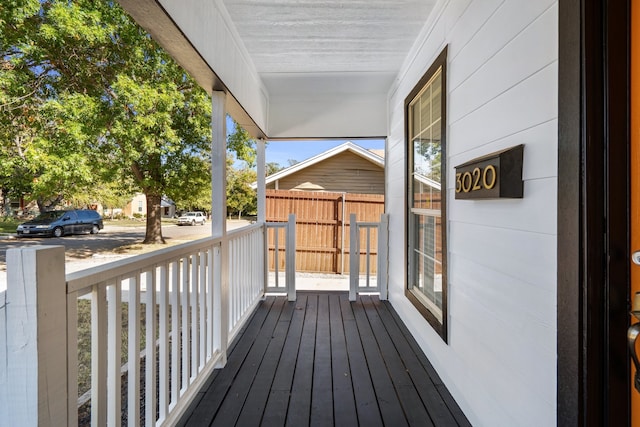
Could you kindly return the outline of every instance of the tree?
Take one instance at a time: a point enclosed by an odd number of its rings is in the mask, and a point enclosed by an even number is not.
[[[235,154],[238,159],[244,161],[250,168],[255,166],[256,158],[256,153],[255,142],[247,131],[234,121],[233,120],[234,127],[233,131],[227,136],[227,149]]]
[[[274,174],[278,172],[283,169],[285,168],[281,166],[281,165],[275,162],[269,162],[265,164],[265,172],[266,176],[269,176]]]
[[[38,8],[32,7],[23,29],[38,28],[21,35],[4,36],[11,46],[8,56],[11,72],[3,76],[3,81],[31,80],[34,89],[24,98],[33,103],[33,109],[26,111],[13,108],[17,113],[13,123],[3,129],[15,128],[16,120],[28,121],[34,116],[33,124],[25,126],[27,136],[17,135],[12,140],[29,143],[34,154],[30,159],[28,146],[20,166],[28,165],[34,178],[29,189],[33,198],[55,193],[57,199],[78,200],[80,195],[90,196],[103,182],[131,183],[146,195],[148,208],[145,243],[162,242],[160,204],[162,195],[172,189],[172,197],[178,199],[181,194],[175,188],[185,189],[184,180],[201,181],[208,178],[208,154],[211,136],[210,123],[211,104],[206,93],[114,2],[96,2],[84,0],[71,1],[40,1]],[[8,93],[9,105],[15,105],[21,93]],[[52,186],[64,187],[70,182],[69,191],[61,191]],[[15,153],[6,151],[8,158],[16,158]],[[20,84],[8,87],[15,92]]]
[[[113,1],[9,0],[0,6],[0,105],[3,113],[0,117],[0,184],[4,194],[19,195],[28,194],[45,209],[61,200],[86,203],[139,190],[146,195],[148,208],[145,243],[164,242],[161,230],[161,197],[166,194],[180,205],[200,205],[210,197],[211,102],[207,94]],[[236,123],[227,145],[249,164],[255,163],[255,151],[251,137]],[[101,193],[106,183],[116,183],[110,195]]]
[[[227,169],[227,204],[228,214],[237,214],[239,220],[243,213],[256,213],[257,205],[256,191],[251,188],[250,184],[255,181],[257,176],[255,170],[250,168],[236,169],[232,167]]]

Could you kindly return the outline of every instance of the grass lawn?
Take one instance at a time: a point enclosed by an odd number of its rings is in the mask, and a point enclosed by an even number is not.
[[[15,233],[18,225],[23,222],[13,218],[0,218],[0,233]]]

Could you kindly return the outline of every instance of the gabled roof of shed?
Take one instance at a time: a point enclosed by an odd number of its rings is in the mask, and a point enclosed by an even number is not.
[[[373,152],[357,145],[349,141],[345,143],[305,160],[295,164],[271,175],[266,178],[266,185],[294,174],[304,169],[333,157],[344,152],[350,152],[361,157],[384,170],[384,158]]]

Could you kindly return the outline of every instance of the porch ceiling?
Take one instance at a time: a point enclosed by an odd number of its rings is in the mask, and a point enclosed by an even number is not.
[[[320,73],[377,72],[396,73],[434,5],[434,1],[413,0],[222,0],[237,30],[259,73]]]
[[[386,98],[399,70],[433,9],[436,0],[188,0],[178,2],[167,0],[119,0],[125,9],[142,25],[207,89],[223,89],[231,94],[234,105],[229,105],[230,113],[254,135],[276,138],[386,137]]]

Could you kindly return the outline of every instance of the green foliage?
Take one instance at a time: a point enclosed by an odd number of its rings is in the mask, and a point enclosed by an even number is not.
[[[2,58],[0,64],[0,105],[3,113],[0,119],[0,185],[10,197],[26,196],[37,201],[43,207],[64,199],[80,205],[102,200],[109,204],[118,202],[138,188],[148,195],[159,196],[168,193],[176,200],[193,197],[193,188],[182,184],[187,181],[198,184],[209,180],[208,154],[211,136],[210,125],[211,105],[207,94],[114,2],[79,0],[72,1],[50,0],[46,1],[11,1],[0,6]]]
[[[281,166],[281,165],[275,162],[270,162],[265,164],[265,175],[268,176],[272,175],[280,171],[281,170],[285,168]]]
[[[255,142],[251,137],[247,131],[234,121],[234,130],[227,138],[227,149],[235,153],[236,157],[246,163],[248,167],[254,167],[256,160],[256,153]]]
[[[138,190],[155,200],[166,194],[180,206],[207,208],[211,202],[211,128],[211,102],[205,91],[132,20],[126,15],[116,2],[85,0],[5,0],[0,5],[0,188],[9,198],[35,200],[43,210],[63,200],[80,206],[99,202],[106,206],[116,206]],[[234,122],[234,128],[227,141],[227,148],[251,167],[255,164],[255,145],[248,133]],[[161,240],[159,215],[147,215],[147,241]]]
[[[256,170],[248,168],[241,169],[227,168],[227,206],[228,214],[232,215],[235,214],[239,217],[243,214],[252,214],[256,212],[257,208],[257,200],[256,191],[250,187],[250,184],[256,180]]]

